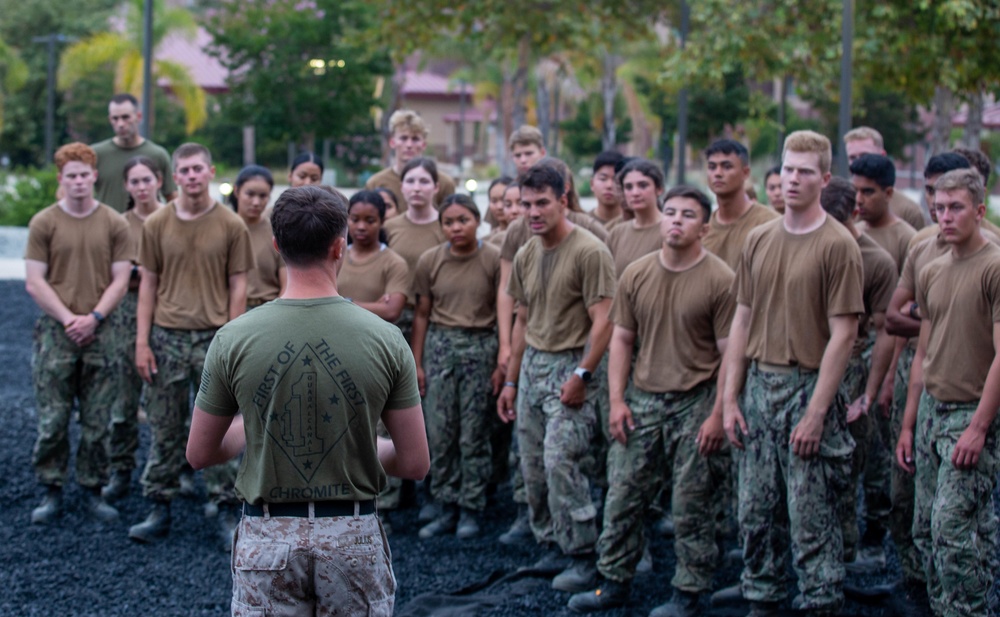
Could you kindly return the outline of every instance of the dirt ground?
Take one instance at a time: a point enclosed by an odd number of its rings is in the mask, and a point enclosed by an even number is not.
[[[121,520],[105,528],[84,515],[79,487],[71,484],[66,488],[66,511],[59,526],[43,527],[29,524],[31,509],[37,505],[43,493],[34,480],[29,459],[37,430],[30,376],[31,331],[38,312],[19,281],[0,281],[0,324],[0,416],[6,421],[0,443],[0,616],[115,616],[119,615],[220,616],[228,614],[231,587],[229,556],[216,547],[213,525],[202,516],[202,499],[178,499],[173,506],[174,521],[170,535],[158,544],[140,545],[128,540],[127,528],[144,517],[147,509],[138,484],[138,471],[133,478],[132,494],[118,504]],[[400,615],[459,615],[558,616],[571,614],[565,606],[570,594],[552,591],[547,580],[529,577],[509,579],[483,589],[476,597],[479,604],[459,609],[470,597],[437,598],[443,609],[430,613],[413,601],[420,596],[452,593],[532,563],[542,552],[536,547],[510,548],[495,541],[515,515],[508,491],[502,489],[484,517],[481,537],[463,542],[452,536],[425,541],[418,539],[415,508],[390,514],[393,530],[390,541],[398,587],[395,612]],[[629,606],[603,614],[609,617],[640,616],[669,599],[674,563],[671,540],[655,536],[652,543],[655,571],[637,576]],[[890,550],[890,568],[876,577],[849,577],[849,583],[861,585],[884,583],[898,574],[898,564]],[[885,610],[848,603],[844,615],[887,615]],[[733,567],[718,572],[717,587],[735,583],[739,572]],[[144,460],[149,435],[144,432],[140,460]],[[746,614],[738,609],[711,613],[717,615]]]

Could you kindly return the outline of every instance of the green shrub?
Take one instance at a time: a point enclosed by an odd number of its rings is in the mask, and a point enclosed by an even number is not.
[[[0,175],[0,226],[26,226],[34,214],[55,202],[58,188],[57,171],[54,166],[37,170],[19,170],[7,175]]]

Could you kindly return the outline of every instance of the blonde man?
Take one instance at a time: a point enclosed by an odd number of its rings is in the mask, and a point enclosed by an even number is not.
[[[406,211],[408,206],[402,191],[402,170],[409,161],[422,156],[427,146],[428,129],[423,119],[415,111],[404,109],[394,111],[389,120],[389,146],[394,154],[392,165],[376,173],[366,182],[365,188],[372,190],[385,187],[394,194],[398,208],[398,215]],[[445,197],[455,193],[455,180],[446,174],[439,171],[439,189],[435,198],[435,206],[439,208]]]

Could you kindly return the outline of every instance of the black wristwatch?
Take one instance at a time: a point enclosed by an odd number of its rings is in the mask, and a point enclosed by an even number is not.
[[[915,302],[911,302],[908,311],[909,315],[912,319],[919,320],[922,318],[914,312],[919,309],[919,304]]]
[[[574,374],[581,378],[584,383],[590,383],[593,378],[592,372],[582,367],[579,367],[574,370]]]
[[[103,323],[103,322],[105,318],[101,313],[95,310],[91,312],[91,314],[99,324]]]

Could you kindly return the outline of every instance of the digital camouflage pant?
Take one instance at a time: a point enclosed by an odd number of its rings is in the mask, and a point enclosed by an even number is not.
[[[402,498],[403,480],[394,476],[387,476],[386,486],[377,497],[378,510],[393,510],[399,508]],[[400,316],[394,324],[399,328],[408,344],[411,339],[414,310],[412,306],[407,305],[402,311]],[[389,437],[388,432],[380,420],[377,426],[378,436]]]
[[[915,436],[915,513],[913,523],[913,540],[920,549],[932,609],[936,615],[947,617],[990,615],[990,596],[994,584],[997,544],[997,521],[993,504],[993,493],[1000,470],[1000,442],[996,420],[990,427],[977,466],[973,469],[959,470],[951,462],[956,444],[969,425],[978,403],[941,403],[925,391],[921,397]]]
[[[151,445],[142,478],[145,496],[157,500],[172,500],[179,490],[179,478],[186,464],[185,454],[190,420],[192,396],[199,386],[206,354],[217,329],[195,330],[169,329],[153,325],[149,341],[157,364],[157,371],[146,391],[146,411],[152,435]],[[238,464],[235,460],[205,469],[204,477],[210,500],[220,503],[239,503],[233,488]]]
[[[591,500],[590,483],[581,465],[591,445],[597,422],[596,401],[598,389],[588,387],[584,404],[579,408],[566,407],[560,400],[560,389],[582,360],[583,348],[561,352],[543,352],[528,345],[521,366],[517,402],[517,434],[532,531],[538,542],[556,542],[565,554],[573,555],[592,552],[597,538],[596,508]]]
[[[138,372],[135,362],[135,346],[137,322],[136,316],[138,291],[131,290],[127,293],[118,307],[109,318],[115,336],[117,351],[120,355],[121,378],[117,404],[112,408],[109,446],[110,470],[130,474],[136,465],[135,455],[139,445],[138,411],[141,401],[143,382]]]
[[[899,555],[902,573],[905,580],[912,582],[925,582],[923,559],[918,548],[914,543],[912,530],[914,519],[914,477],[893,462],[891,472],[891,497],[892,507],[889,520],[890,533]],[[891,416],[891,429],[893,452],[901,430],[907,397],[910,371],[916,350],[909,344],[903,348],[897,366]]]
[[[38,421],[38,435],[33,451],[32,462],[39,482],[46,485],[63,486],[66,480],[70,453],[69,426],[75,400],[78,404],[81,433],[75,464],[77,482],[83,487],[96,488],[105,483],[107,471],[107,440],[110,411],[117,397],[119,356],[115,349],[112,328],[106,323],[97,327],[95,341],[81,348],[67,337],[61,323],[43,314],[35,324],[32,369]]]
[[[631,410],[635,429],[629,432],[626,445],[613,440],[608,455],[608,491],[605,503],[603,527],[597,545],[599,554],[598,569],[606,578],[622,582],[632,580],[644,546],[644,516],[656,495],[668,462],[673,471],[672,509],[675,526],[674,550],[677,557],[677,566],[671,583],[675,588],[694,593],[710,590],[718,558],[718,550],[715,537],[716,517],[716,494],[726,477],[731,459],[727,448],[706,458],[699,454],[696,439],[699,428],[711,412],[715,396],[715,388],[711,382],[706,382],[687,392],[649,393],[630,385],[626,393],[626,402]]]
[[[741,404],[749,433],[744,436],[745,452],[741,459],[739,491],[739,521],[744,543],[743,595],[747,600],[757,602],[777,602],[784,599],[787,592],[785,560],[790,543],[793,567],[797,576],[800,595],[795,601],[796,608],[809,609],[819,614],[835,613],[843,603],[842,585],[844,577],[842,533],[838,513],[838,498],[848,485],[850,471],[850,457],[854,444],[846,425],[846,410],[842,395],[838,394],[825,419],[818,455],[804,459],[793,453],[790,441],[791,433],[803,416],[818,379],[818,372],[792,369],[785,373],[766,371],[754,362],[748,371]]]
[[[486,507],[486,488],[492,469],[490,431],[494,415],[489,407],[492,389],[490,380],[498,345],[495,330],[477,330],[439,327],[431,324],[428,330],[424,347],[423,363],[426,379],[426,393],[424,405],[431,458],[431,493],[435,500],[447,504],[456,504],[468,509],[480,511]]]
[[[849,483],[841,495],[839,503],[845,562],[849,562],[855,559],[860,538],[857,514],[857,492],[859,480],[865,470],[870,440],[874,429],[874,421],[871,416],[875,409],[870,409],[868,414],[863,415],[847,426],[856,445],[851,457],[851,465]],[[868,366],[861,354],[852,354],[844,374],[841,385],[844,400],[853,402],[864,393],[869,373]]]
[[[375,515],[359,516],[303,518],[291,517],[242,517],[236,532],[232,557],[233,589],[231,612],[234,617],[253,617],[267,615],[313,615],[325,617],[336,615],[366,615],[374,617],[392,617],[396,584],[392,569],[390,549],[378,519]]]

